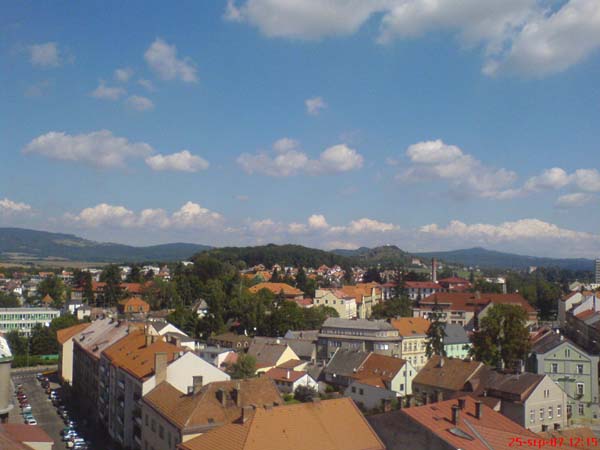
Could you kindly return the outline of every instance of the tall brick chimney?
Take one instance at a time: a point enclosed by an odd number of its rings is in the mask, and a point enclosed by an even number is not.
[[[155,361],[154,370],[156,378],[156,385],[157,385],[166,380],[168,359],[166,352],[156,352],[155,355]]]
[[[436,258],[432,258],[432,272],[431,274],[433,283],[437,283],[437,260]]]

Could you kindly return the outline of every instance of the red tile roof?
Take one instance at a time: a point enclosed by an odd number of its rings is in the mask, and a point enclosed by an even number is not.
[[[436,283],[425,281],[426,282],[418,281],[409,281],[405,282],[405,287],[411,289],[441,289],[440,285]]]
[[[63,329],[57,331],[57,339],[60,345],[64,344],[66,342],[71,338],[77,334],[81,332],[91,325],[91,323],[83,323],[75,325],[70,327]]]
[[[1,425],[0,431],[4,431],[9,436],[13,439],[20,442],[28,442],[32,443],[36,442],[53,443],[52,438],[39,426],[34,425],[34,426],[23,424],[6,423]]]
[[[266,376],[274,380],[279,381],[291,382],[292,383],[297,381],[308,373],[304,371],[295,371],[291,369],[280,368],[276,367],[277,368],[273,368],[266,372]]]
[[[438,292],[427,297],[421,301],[421,305],[433,305],[437,299],[440,305],[448,304],[452,310],[478,312],[490,303],[497,304],[514,304],[519,305],[529,313],[534,313],[535,309],[519,294],[472,293],[470,292]]]

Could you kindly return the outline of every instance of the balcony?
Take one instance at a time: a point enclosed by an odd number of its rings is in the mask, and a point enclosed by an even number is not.
[[[141,417],[135,417],[134,422],[135,420],[135,424],[141,428],[142,426],[142,421]]]
[[[119,423],[122,427],[124,423],[124,419],[122,415],[117,414],[116,416],[118,424]]]
[[[125,385],[123,381],[118,381],[117,384],[118,388],[122,390],[126,389],[125,388]]]
[[[142,441],[140,436],[136,435],[134,435],[134,441],[138,448],[142,449]]]

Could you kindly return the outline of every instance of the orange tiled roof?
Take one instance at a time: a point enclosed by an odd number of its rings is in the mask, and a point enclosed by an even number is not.
[[[275,407],[268,409],[260,407],[250,413],[249,419],[244,423],[240,421],[221,427],[181,444],[179,448],[185,450],[313,450],[384,450],[385,447],[351,399],[343,398],[331,400]]]
[[[273,381],[267,377],[210,383],[202,387],[200,392],[194,395],[183,394],[167,382],[163,382],[144,397],[144,401],[180,430],[190,429],[211,424],[218,425],[226,424],[238,419],[241,415],[242,407],[250,405],[265,405],[282,404],[283,401]],[[234,389],[238,389],[241,407],[237,405],[234,396]],[[224,403],[218,398],[219,390],[223,390],[225,397]]]
[[[398,373],[407,362],[403,359],[372,353],[371,352],[367,358],[352,377],[363,383],[368,384],[376,385],[380,387],[386,386]],[[372,384],[375,380],[376,384]]]
[[[125,307],[129,306],[138,307],[142,306],[141,307],[149,309],[149,304],[146,302],[141,298],[137,296],[133,296],[127,298],[120,301],[119,302],[120,305]]]
[[[354,285],[346,285],[338,289],[345,294],[343,295],[349,296],[355,298],[357,303],[362,303],[364,297],[370,297],[372,293],[372,289],[375,288],[375,295],[381,294],[381,289],[379,284],[374,282],[370,283],[361,283]]]
[[[424,318],[414,317],[415,318],[403,317],[404,318],[394,319],[390,321],[391,325],[399,331],[399,335],[403,337],[410,337],[414,336],[425,335],[429,329],[430,325],[430,321]]]
[[[60,345],[61,345],[68,341],[72,337],[84,330],[92,324],[90,323],[80,323],[82,324],[77,324],[67,328],[63,329],[57,331],[57,339]]]
[[[267,289],[275,294],[279,294],[283,290],[284,295],[295,296],[299,296],[304,294],[302,291],[285,283],[262,282],[249,288],[250,292],[256,293],[263,289]]]
[[[413,386],[420,385],[432,386],[451,391],[461,391],[468,380],[472,377],[483,367],[483,363],[475,361],[469,361],[451,358],[444,358],[444,364],[440,368],[440,357],[434,354],[426,364],[417,374],[413,380]]]
[[[595,315],[596,313],[597,312],[592,309],[581,312],[575,316],[575,317],[581,320],[585,320]]]
[[[291,369],[288,369],[276,367],[277,368],[273,368],[266,372],[266,376],[274,380],[281,381],[291,382],[295,382],[308,373],[304,371],[295,371]]]
[[[155,357],[156,353],[167,353],[167,361],[171,362],[180,356],[183,349],[175,345],[163,341],[162,337],[155,337],[156,340],[147,346],[145,333],[141,330],[135,330],[111,346],[104,350],[104,354],[114,365],[123,369],[138,379],[145,379],[149,377],[154,373],[155,367]]]
[[[436,298],[440,305],[449,304],[452,310],[476,312],[488,305],[491,302],[495,304],[511,304],[520,305],[527,313],[534,313],[535,309],[519,294],[506,294],[484,293],[479,294],[479,299],[476,293],[466,292],[438,292],[427,297],[421,301],[421,305],[434,305]]]
[[[54,300],[49,294],[46,294],[41,301],[43,302],[41,303],[47,304],[45,305],[51,304],[55,301]]]
[[[13,439],[20,442],[41,443],[53,443],[52,438],[46,433],[42,427],[38,426],[34,426],[23,424],[7,423],[1,425],[0,431],[3,431]]]

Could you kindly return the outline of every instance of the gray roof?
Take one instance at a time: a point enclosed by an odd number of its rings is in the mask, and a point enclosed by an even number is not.
[[[356,329],[367,330],[386,330],[395,331],[396,329],[388,322],[384,320],[351,319],[329,318],[324,322],[323,327]]]
[[[457,324],[450,324],[446,323],[444,328],[446,333],[446,337],[444,339],[444,344],[448,345],[455,344],[469,344],[470,340],[465,330],[461,325]]]
[[[369,355],[369,352],[365,352],[343,349],[338,349],[330,361],[324,369],[324,373],[330,373],[345,376],[352,376],[364,362]]]
[[[304,330],[294,331],[290,330],[285,334],[284,338],[288,340],[309,340],[316,341],[318,337],[319,330]]]
[[[532,345],[531,352],[539,354],[544,354],[554,349],[560,345],[564,343],[568,343],[582,352],[588,354],[585,351],[561,334],[553,332],[549,332],[538,340]]]
[[[308,360],[312,359],[313,354],[316,350],[316,344],[311,340],[290,339],[282,338],[275,338],[259,336],[255,336],[252,343],[261,345],[270,344],[276,344],[289,345],[290,347],[301,359]]]
[[[247,354],[255,357],[258,366],[275,366],[288,346],[285,343],[281,344],[266,342],[261,342],[253,341],[248,348]]]

